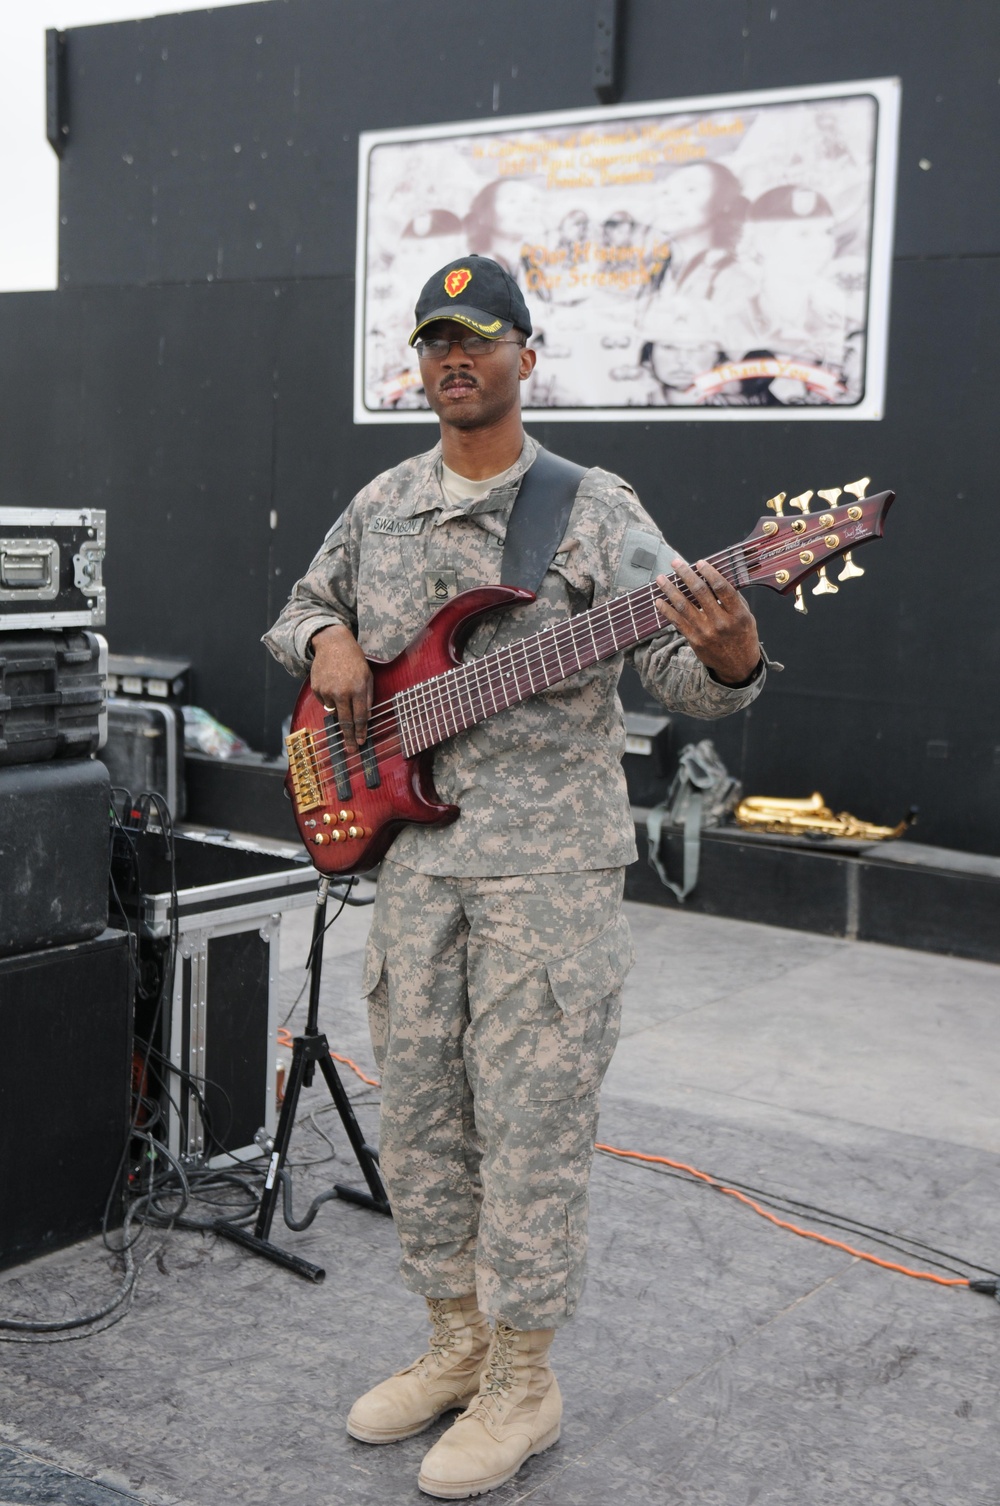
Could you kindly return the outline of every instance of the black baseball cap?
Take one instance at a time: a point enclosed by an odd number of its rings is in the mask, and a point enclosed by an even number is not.
[[[511,275],[492,259],[474,253],[452,261],[438,271],[425,283],[415,306],[416,325],[407,343],[413,345],[421,330],[433,320],[453,319],[488,339],[498,339],[515,327],[530,335],[532,331],[531,319],[520,290]]]

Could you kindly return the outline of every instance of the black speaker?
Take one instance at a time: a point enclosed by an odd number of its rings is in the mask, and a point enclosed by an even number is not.
[[[0,959],[0,1127],[0,1270],[100,1231],[106,1201],[123,1173],[122,1156],[128,1131],[131,1099],[132,995],[128,936],[110,929],[91,941]]]

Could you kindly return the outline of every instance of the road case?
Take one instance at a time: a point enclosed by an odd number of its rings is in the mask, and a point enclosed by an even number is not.
[[[103,574],[106,534],[106,513],[101,509],[0,508],[0,631],[99,626],[106,621],[106,601]]]
[[[167,841],[160,831],[150,830],[136,836],[136,865],[129,854],[115,856],[116,879],[129,919],[139,926],[141,955],[148,977],[167,968],[172,927],[176,920],[177,950],[172,987],[152,1043],[171,1066],[163,1066],[159,1081],[167,1144],[173,1153],[194,1162],[220,1166],[259,1155],[253,1136],[263,1127],[272,1136],[276,1127],[276,1037],[279,1020],[279,956],[281,911],[315,903],[319,875],[294,846],[277,852],[222,836],[182,833],[174,837],[175,866],[172,873]],[[140,1001],[136,1019],[137,1036],[150,1039],[153,1009]],[[138,887],[129,890],[125,869],[138,867]]]

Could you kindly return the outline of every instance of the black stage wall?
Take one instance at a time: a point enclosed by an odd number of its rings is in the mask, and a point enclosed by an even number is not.
[[[493,115],[495,87],[500,115],[592,105],[594,11],[590,0],[502,0],[275,0],[67,33],[66,149],[62,158],[60,292],[0,296],[0,359],[5,435],[0,455],[0,505],[106,506],[109,512],[109,635],[114,650],[191,656],[197,699],[259,747],[275,752],[295,688],[256,643],[335,515],[370,475],[433,441],[431,428],[354,427],[351,398],[358,131]],[[924,841],[1000,853],[1000,713],[992,449],[1000,326],[1000,212],[993,155],[1000,115],[1000,11],[993,0],[907,0],[627,0],[622,82],[625,102],[899,74],[903,101],[886,419],[870,423],[534,424],[531,430],[554,450],[625,474],[678,549],[697,556],[744,536],[770,493],[842,484],[864,473],[899,494],[885,542],[863,551],[866,577],[801,618],[769,592],[754,597],[768,651],[788,665],[751,712],[711,733],[750,791],[801,795],[819,787],[833,805],[882,822],[919,803]]]

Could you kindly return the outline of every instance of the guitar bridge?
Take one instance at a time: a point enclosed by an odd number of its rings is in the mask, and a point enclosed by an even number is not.
[[[318,762],[311,732],[306,728],[290,734],[285,740],[288,757],[293,800],[299,813],[305,813],[322,805],[323,801]]]

